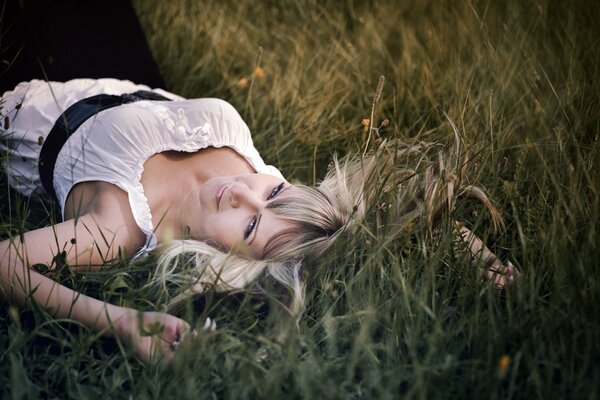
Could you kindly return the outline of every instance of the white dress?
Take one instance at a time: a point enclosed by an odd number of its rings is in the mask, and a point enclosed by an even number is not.
[[[253,144],[249,129],[237,111],[226,101],[211,98],[187,100],[163,90],[153,90],[173,101],[139,101],[104,110],[85,121],[67,141],[59,153],[55,167],[53,184],[62,213],[69,192],[75,184],[87,181],[101,181],[114,184],[127,193],[134,218],[148,240],[135,256],[140,256],[154,249],[157,244],[150,209],[140,180],[146,160],[153,155],[168,150],[194,152],[207,147],[229,147],[245,158],[257,172],[284,178],[276,168],[265,164]],[[102,93],[116,95],[150,89],[146,86],[113,79],[77,79],[65,83],[38,81],[25,82],[3,95],[1,107],[0,150],[4,153],[2,161],[11,186],[25,195],[39,194],[43,191],[38,173],[38,158],[44,139],[61,113],[78,100]]]

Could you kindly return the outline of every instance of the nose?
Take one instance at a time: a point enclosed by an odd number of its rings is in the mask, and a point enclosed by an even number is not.
[[[233,184],[229,187],[231,195],[231,204],[230,202],[232,208],[237,208],[245,206],[255,209],[258,209],[263,206],[263,201],[257,193],[244,184],[238,183]]]

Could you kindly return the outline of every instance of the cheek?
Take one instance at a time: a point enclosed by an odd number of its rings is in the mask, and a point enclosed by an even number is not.
[[[207,221],[208,226],[206,231],[207,235],[206,240],[214,241],[228,251],[242,241],[243,231],[243,224],[240,222],[236,222],[237,220],[230,215],[228,216],[223,215],[216,218],[213,218]]]

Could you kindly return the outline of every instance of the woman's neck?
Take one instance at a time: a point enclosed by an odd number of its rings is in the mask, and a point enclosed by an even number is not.
[[[144,170],[141,180],[151,213],[155,232],[159,240],[188,238],[190,227],[196,219],[199,208],[196,202],[199,191],[203,183],[210,178],[218,176],[232,176],[256,172],[249,163],[241,156],[232,149],[226,147],[222,148],[207,148],[194,153],[190,153],[171,151],[159,153],[149,158],[144,165]]]

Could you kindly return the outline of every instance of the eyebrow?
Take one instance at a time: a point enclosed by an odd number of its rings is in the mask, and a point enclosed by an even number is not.
[[[248,243],[247,245],[250,246],[258,236],[258,231],[260,226],[260,222],[262,218],[262,212],[258,217],[256,225],[254,230],[254,234],[252,238]],[[284,185],[281,190],[277,193],[276,198],[280,196],[283,192],[294,186],[285,181],[281,183]],[[261,254],[264,254],[265,249],[263,247]]]

